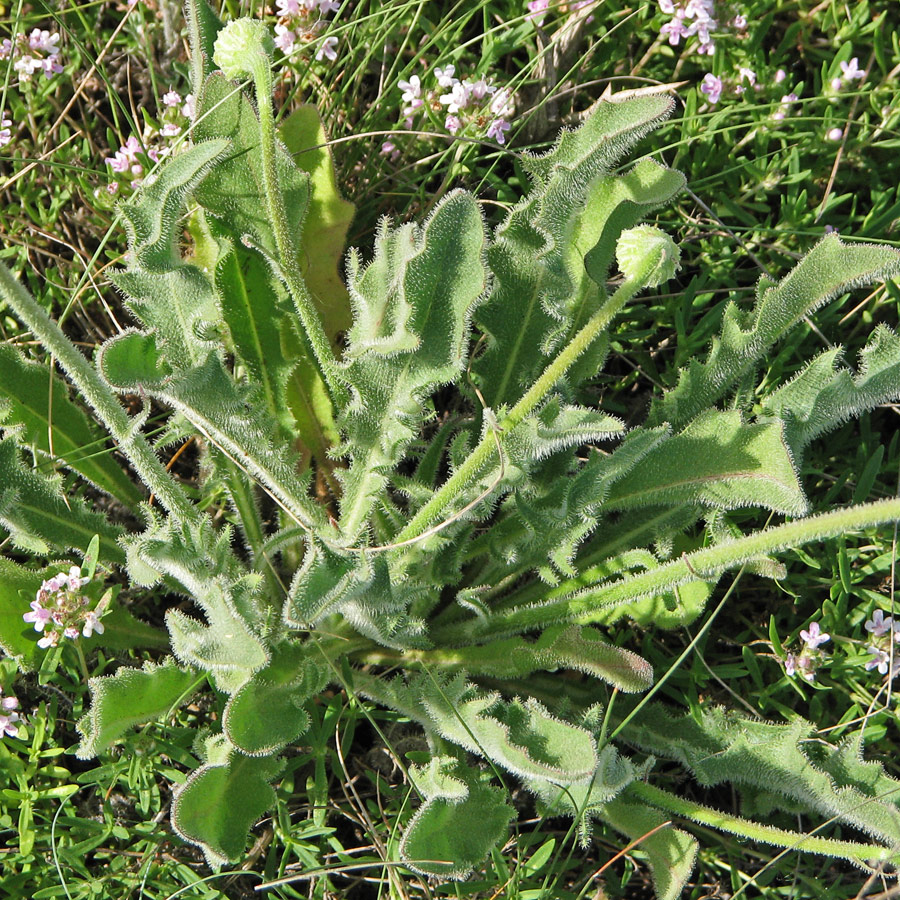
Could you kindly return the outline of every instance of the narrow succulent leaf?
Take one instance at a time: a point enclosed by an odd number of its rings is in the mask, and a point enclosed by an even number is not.
[[[257,673],[231,697],[225,709],[222,728],[233,745],[243,753],[253,756],[270,755],[298,738],[309,726],[309,717],[303,705],[326,686],[331,673],[323,659],[309,654],[297,645],[289,645],[275,650],[268,666]]]
[[[753,368],[775,342],[802,319],[830,300],[852,289],[885,280],[900,273],[900,252],[885,246],[858,243],[844,244],[835,234],[825,236],[782,281],[776,284],[763,278],[758,286],[756,303],[752,311],[742,312],[734,302],[726,307],[719,337],[714,339],[707,359],[702,362],[693,360],[680,374],[677,386],[653,402],[647,424],[670,423],[676,427],[685,423],[716,402],[744,375]]]
[[[766,397],[762,404],[760,419],[778,418],[784,422],[786,441],[798,458],[807,445],[820,435],[881,404],[895,402],[900,396],[900,338],[886,326],[880,324],[874,330],[867,344],[860,353],[857,374],[846,368],[838,366],[842,350],[838,348],[827,350],[813,360],[792,380]]]
[[[672,825],[662,813],[643,803],[623,795],[612,800],[603,809],[602,816],[612,827],[638,843],[635,852],[639,855],[646,855],[650,867],[657,900],[676,900],[680,898],[693,869],[699,845],[694,837]]]
[[[653,685],[653,670],[651,665],[637,654],[605,642],[598,631],[590,627],[572,626],[555,626],[548,629],[535,641],[527,641],[519,637],[449,651],[441,657],[444,664],[458,665],[471,675],[480,675],[498,678],[523,678],[536,671],[553,671],[559,669],[570,669],[603,679],[624,692],[639,692],[647,689]]]
[[[47,476],[24,465],[18,443],[12,436],[0,440],[0,524],[8,530],[14,545],[37,555],[44,555],[54,552],[64,553],[70,550],[84,550],[95,534],[100,535],[101,557],[104,561],[120,564],[124,563],[125,556],[117,541],[123,530],[113,525],[101,514],[93,511],[77,496],[63,494],[61,477]]]
[[[434,757],[426,767],[410,766],[410,778],[425,800],[406,828],[400,847],[400,856],[408,866],[419,873],[440,878],[460,880],[466,878],[507,835],[509,822],[516,813],[506,800],[506,793],[503,789],[486,783],[483,774],[464,765],[452,757]]]
[[[606,500],[607,508],[622,510],[648,505],[675,505],[698,504],[723,509],[751,506],[759,506],[794,516],[806,514],[808,508],[780,423],[757,425],[744,424],[738,411],[709,410],[690,423],[683,431],[647,454],[640,463],[613,486]]]
[[[810,743],[815,726],[798,716],[786,724],[775,724],[730,713],[720,708],[705,709],[697,720],[690,714],[674,717],[657,704],[643,711],[639,721],[631,721],[621,733],[630,742],[660,757],[677,760],[690,769],[700,783],[707,786],[728,782],[750,789],[761,789],[781,794],[828,818],[834,818],[892,846],[900,845],[900,809],[896,801],[900,787],[900,781],[889,777],[873,763],[867,768],[857,759],[852,760],[845,748],[836,748],[820,740]],[[872,773],[881,793],[871,791]]]
[[[88,682],[92,697],[90,710],[76,723],[82,739],[76,753],[79,759],[93,758],[121,737],[131,728],[163,717],[188,699],[197,685],[197,673],[181,670],[169,660],[160,665],[147,662],[142,669],[122,667],[114,675],[90,678]]]
[[[356,540],[375,501],[427,415],[425,400],[437,387],[453,380],[465,367],[471,312],[484,292],[486,276],[483,260],[485,237],[480,211],[471,195],[455,191],[442,200],[422,228],[407,226],[392,231],[385,225],[378,236],[374,261],[362,271],[352,256],[349,274],[355,322],[348,336],[347,364],[342,371],[353,397],[341,420],[351,464],[343,478],[341,524],[347,540]]]
[[[541,157],[524,156],[523,164],[537,182],[527,197],[514,207],[498,230],[487,255],[494,277],[492,293],[477,313],[477,325],[488,337],[486,351],[472,364],[472,375],[490,408],[514,404],[548,361],[546,356],[562,334],[568,334],[596,310],[605,290],[586,275],[583,259],[601,239],[615,242],[613,230],[622,215],[612,221],[604,239],[605,216],[612,216],[619,208],[627,221],[666,200],[666,191],[677,187],[645,165],[624,184],[614,188],[615,179],[606,177],[617,159],[672,111],[672,99],[658,94],[628,103],[599,101],[579,130],[563,132],[556,147]],[[596,373],[591,371],[592,354],[581,364],[580,378]],[[595,265],[595,274],[602,266],[602,249]]]
[[[300,240],[300,259],[302,274],[321,318],[327,335],[332,340],[351,326],[351,314],[349,294],[338,269],[346,246],[347,232],[355,214],[355,205],[342,198],[338,190],[334,164],[324,126],[316,108],[305,103],[292,112],[279,126],[279,134],[297,166],[310,175],[310,201]]]
[[[21,440],[37,448],[40,453],[59,459],[68,467],[127,506],[134,508],[143,498],[121,467],[110,456],[106,442],[83,409],[70,398],[68,386],[46,366],[28,360],[10,344],[0,344],[0,394],[10,406],[5,424],[22,426]]]
[[[276,757],[251,757],[232,751],[221,750],[217,755],[226,757],[206,763],[191,773],[184,785],[176,791],[172,813],[172,825],[183,839],[201,848],[209,865],[216,868],[229,861],[239,860],[243,856],[250,829],[262,815],[275,804],[275,794],[270,783],[280,772],[282,764]]]

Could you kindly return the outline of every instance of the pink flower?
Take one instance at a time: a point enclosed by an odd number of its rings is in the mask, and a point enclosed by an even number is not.
[[[809,625],[809,630],[801,630],[800,637],[806,644],[809,649],[816,649],[819,645],[830,641],[830,635],[820,631],[819,623],[814,622]]]
[[[870,646],[866,649],[874,657],[865,664],[866,671],[870,671],[876,667],[881,675],[887,674],[890,658],[889,654],[885,651],[874,646]]]
[[[163,95],[162,100],[165,107],[169,108],[173,108],[179,105],[182,101],[181,97],[175,90],[171,90]],[[276,32],[278,27],[276,26]]]
[[[90,611],[85,614],[82,633],[85,638],[90,638],[95,631],[98,634],[104,634],[105,628],[94,611]]]
[[[337,58],[337,53],[336,49],[338,41],[337,36],[331,36],[325,38],[315,55],[316,60],[320,61],[324,58],[334,62]]]
[[[276,36],[274,40],[275,46],[287,55],[293,52],[296,39],[296,34],[284,25],[276,24],[275,29]]]
[[[872,620],[865,621],[865,629],[876,637],[889,633],[893,630],[893,620],[891,616],[885,617],[882,609],[876,609],[873,614]]]
[[[11,140],[12,135],[11,128],[12,123],[10,119],[6,118],[4,114],[0,113],[0,148],[6,146]]]
[[[723,87],[723,83],[721,79],[708,72],[704,77],[703,81],[700,87],[700,91],[708,96],[710,103],[714,105],[719,101]]]
[[[60,50],[58,44],[60,38],[60,34],[52,34],[48,31],[35,28],[29,36],[28,41],[29,47],[33,50],[53,56],[59,55]]]
[[[504,118],[512,115],[513,111],[512,99],[508,88],[501,88],[494,94],[490,104],[490,110],[495,116]]]
[[[462,123],[459,117],[452,114],[446,115],[445,126],[448,132],[455,135],[462,127]]]
[[[682,37],[688,37],[691,33],[680,18],[676,18],[666,23],[660,29],[660,34],[668,37],[668,41],[670,45],[675,46],[679,44]]]
[[[299,16],[301,13],[300,5],[298,0],[276,0],[277,14],[282,17],[286,17]]]
[[[174,137],[181,133],[181,127],[174,123],[167,123],[163,125],[160,134],[164,137]]]
[[[401,99],[405,102],[410,103],[421,98],[421,84],[419,76],[413,74],[409,80],[402,80],[398,81],[398,86],[403,93]]]
[[[462,81],[454,83],[450,92],[439,97],[440,104],[447,106],[448,112],[452,114],[456,113],[467,106],[469,102],[471,87]]]
[[[779,69],[774,73],[773,81],[776,85],[782,82],[786,79],[787,75],[784,69]]]
[[[0,715],[0,735],[12,736],[16,736],[18,732],[18,727],[14,724],[19,721],[20,717],[17,713],[12,713],[8,715]]]
[[[826,135],[826,139],[833,142],[839,142],[843,137],[843,131],[840,127],[836,127],[829,130]]]
[[[434,73],[439,86],[445,88],[451,87],[459,80],[454,77],[455,73],[455,66],[451,64],[443,68],[435,68]]]
[[[498,118],[493,121],[487,129],[486,136],[495,140],[501,145],[505,144],[505,132],[510,129],[510,124],[502,118]]]
[[[187,94],[181,111],[184,118],[193,119],[195,112],[195,99],[193,94]]]
[[[340,3],[335,0],[318,0],[319,9],[320,13],[324,15],[329,13],[338,11],[340,7]]]
[[[80,590],[84,585],[88,583],[90,579],[81,575],[81,570],[79,566],[71,566],[66,579],[66,583],[69,590],[75,592]]]
[[[482,100],[486,97],[496,92],[496,88],[483,78],[471,84],[470,89],[471,97],[478,101]]]
[[[548,8],[549,4],[549,0],[531,0],[527,4],[528,13],[526,16],[527,19],[535,20],[538,25],[543,21],[543,14]]]
[[[51,620],[52,616],[52,611],[44,608],[38,599],[30,602],[32,612],[23,614],[23,621],[34,624],[34,630],[41,633]]]
[[[792,677],[795,675],[797,667],[797,658],[792,652],[788,652],[784,661],[785,671],[787,675]]]
[[[843,77],[849,80],[860,80],[865,78],[865,72],[858,67],[858,58],[854,56],[849,63],[840,62],[840,67],[843,74]]]

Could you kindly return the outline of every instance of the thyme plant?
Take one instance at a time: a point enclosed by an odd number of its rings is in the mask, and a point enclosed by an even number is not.
[[[165,613],[170,656],[90,679],[91,708],[79,723],[81,758],[99,755],[136,725],[165,717],[207,685],[223,699],[223,715],[196,736],[202,763],[176,791],[171,824],[215,866],[243,857],[249,827],[273,805],[283,749],[302,740],[311,720],[305,708],[330,682],[401,713],[422,728],[430,749],[407,768],[420,802],[398,849],[403,862],[425,875],[464,879],[505,836],[514,812],[497,777],[508,772],[533,794],[542,813],[575,817],[583,841],[598,821],[643,844],[660,898],[676,898],[692,869],[698,842],[684,827],[656,828],[674,816],[769,844],[871,865],[897,866],[900,838],[899,782],[862,757],[860,741],[810,744],[811,722],[765,723],[717,706],[694,716],[654,700],[636,701],[660,677],[639,654],[608,641],[604,629],[620,619],[678,624],[704,604],[723,573],[746,568],[777,577],[779,552],[900,519],[900,499],[812,514],[797,474],[808,443],[847,419],[900,396],[900,339],[885,326],[874,329],[855,373],[840,365],[840,347],[811,360],[792,380],[748,399],[747,385],[780,338],[829,299],[900,274],[898,251],[826,236],[780,281],[760,280],[752,310],[730,304],[706,359],[693,359],[673,389],[654,396],[644,423],[630,428],[591,399],[609,351],[610,327],[625,306],[673,278],[680,256],[672,237],[640,221],[683,189],[683,176],[646,157],[620,175],[612,168],[673,110],[665,92],[603,100],[547,153],[522,157],[532,188],[490,234],[475,196],[457,189],[441,199],[422,224],[382,222],[370,261],[350,250],[345,285],[332,272],[348,223],[314,113],[303,108],[276,128],[272,105],[271,38],[262,24],[242,19],[223,27],[204,2],[189,3],[196,110],[191,140],[119,207],[128,237],[127,265],[110,273],[138,324],[109,339],[89,361],[6,269],[0,266],[1,295],[75,387],[8,344],[0,348],[0,388],[6,398],[5,434],[0,444],[0,520],[21,550],[57,557],[88,546],[87,572],[120,569],[134,592],[157,585],[194,603]],[[792,832],[717,811],[653,782],[657,759],[680,763],[699,783],[773,792],[866,836],[860,842]],[[57,591],[90,596],[91,586],[3,561],[6,582],[0,628],[3,647],[25,667],[45,667],[66,643],[34,636],[53,616],[42,604]],[[110,590],[89,613],[92,646],[161,648],[160,632],[131,619]],[[160,450],[193,437],[202,448],[204,481],[194,490],[178,482],[160,461]],[[727,526],[724,513],[741,507],[765,508],[786,522],[746,535]],[[679,556],[674,542],[706,522],[706,544]],[[95,448],[110,440],[133,475]],[[44,474],[48,458],[65,467],[65,477]],[[584,674],[582,683],[557,680],[561,669]],[[151,403],[167,415],[148,430]],[[81,499],[68,491],[79,480],[91,486]]]

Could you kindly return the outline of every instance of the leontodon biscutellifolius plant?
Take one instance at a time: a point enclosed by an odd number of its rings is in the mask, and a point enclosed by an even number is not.
[[[53,560],[46,570],[3,562],[23,600],[0,618],[2,645],[26,669],[46,667],[68,648],[143,651],[142,667],[126,660],[90,680],[91,706],[80,721],[79,757],[92,758],[202,695],[195,750],[201,762],[175,791],[171,825],[215,866],[242,859],[251,826],[273,806],[288,749],[304,743],[312,705],[327,687],[393,710],[420,730],[425,745],[402,762],[413,796],[395,856],[408,868],[435,878],[465,879],[506,836],[515,814],[506,782],[523,786],[542,816],[572,816],[582,842],[598,827],[641,843],[660,899],[679,896],[699,848],[691,822],[767,844],[894,870],[900,845],[900,783],[863,757],[862,741],[808,741],[814,726],[802,718],[772,723],[711,703],[689,713],[658,693],[666,677],[623,641],[615,623],[671,629],[700,615],[724,573],[748,570],[778,578],[783,551],[900,520],[900,500],[892,499],[812,513],[798,473],[808,444],[849,418],[900,396],[900,339],[884,325],[874,328],[854,371],[841,365],[839,347],[812,359],[787,382],[756,384],[761,363],[791,329],[831,299],[900,274],[900,252],[827,235],[778,281],[763,277],[751,304],[729,304],[706,357],[693,359],[632,424],[604,411],[603,378],[617,317],[654,291],[677,288],[679,252],[675,236],[642,221],[684,188],[683,176],[648,157],[619,170],[626,155],[673,111],[665,90],[601,100],[547,152],[520,156],[531,188],[492,228],[473,194],[455,189],[439,199],[422,223],[382,221],[370,255],[350,249],[341,281],[335,274],[349,218],[326,153],[312,168],[303,153],[324,142],[316,113],[304,107],[275,125],[271,71],[273,40],[264,24],[241,19],[224,26],[201,0],[188,3],[195,111],[189,137],[118,207],[129,238],[125,264],[109,272],[135,322],[87,357],[2,266],[1,295],[69,382],[17,347],[0,345],[6,416],[0,450],[0,518],[14,545]],[[843,833],[795,832],[719,811],[657,772],[665,760],[704,786],[773,794]],[[162,464],[161,450],[190,439],[201,449],[201,474],[187,485]],[[165,632],[132,618],[122,598],[151,590],[166,605]],[[56,457],[66,477],[45,474],[46,434],[40,427],[52,396]],[[738,528],[728,513],[745,507],[770,511],[773,523],[759,530]],[[808,658],[827,638],[817,627],[807,633]],[[80,452],[107,442],[117,455]]]

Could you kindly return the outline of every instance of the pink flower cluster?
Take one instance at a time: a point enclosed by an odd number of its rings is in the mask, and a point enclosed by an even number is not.
[[[800,636],[805,644],[799,653],[787,652],[784,662],[785,673],[791,676],[798,674],[811,683],[815,681],[815,673],[825,658],[825,653],[818,649],[820,645],[830,641],[830,635],[821,631],[819,623],[813,621],[810,625],[808,630],[801,630]]]
[[[764,84],[758,81],[756,73],[747,67],[739,67],[736,76],[725,76],[720,77],[710,73],[705,74],[699,88],[700,92],[706,95],[711,106],[718,103],[723,94],[743,95],[749,88],[757,92],[763,91]],[[798,94],[794,91],[782,96],[778,107],[772,115],[772,120],[781,121],[789,114],[792,105],[799,100]],[[787,73],[782,69],[778,69],[771,78],[770,84],[776,86],[782,83],[787,77]],[[801,85],[797,90],[803,89]]]
[[[0,698],[0,737],[5,736],[16,736],[18,729],[17,723],[21,720],[20,715],[15,711],[19,705],[18,699],[12,695],[7,695]],[[4,692],[0,688],[0,696]]]
[[[900,631],[896,630],[893,620],[891,616],[885,617],[882,609],[876,609],[873,614],[873,619],[865,622],[865,629],[871,636],[871,641],[866,651],[873,657],[865,663],[865,667],[868,672],[876,668],[880,674],[886,675],[893,662],[892,678],[900,671],[900,651],[892,651],[892,644],[900,643]]]
[[[715,51],[715,43],[712,36],[714,32],[720,31],[724,27],[716,16],[715,4],[714,0],[689,0],[685,3],[676,3],[672,0],[658,0],[659,10],[665,14],[674,18],[664,23],[660,29],[660,36],[666,38],[671,46],[678,46],[683,38],[687,45],[688,39],[697,36],[696,49],[699,54],[712,56]],[[737,15],[727,25],[738,31],[744,31],[747,26],[746,16]]]
[[[298,49],[298,44],[319,43],[314,57],[319,61],[326,59],[334,62],[337,58],[338,37],[332,35],[322,39],[319,35],[327,26],[328,22],[325,16],[340,9],[340,3],[335,0],[276,0],[277,14],[280,20],[275,26],[275,45],[288,57]]]
[[[4,112],[0,111],[0,148],[4,147],[11,141],[12,137],[11,127],[12,123],[10,119],[6,117]]]
[[[40,648],[57,647],[61,637],[75,639],[82,635],[89,638],[94,632],[101,634],[105,631],[96,611],[87,609],[90,600],[82,594],[82,588],[90,580],[82,576],[80,567],[72,565],[68,573],[62,572],[42,583],[35,600],[31,602],[31,612],[23,614],[23,620],[34,625],[34,630],[43,634],[37,643]]]
[[[503,145],[510,127],[509,119],[515,109],[508,89],[494,86],[490,78],[456,78],[456,66],[451,64],[443,68],[437,67],[433,70],[435,86],[426,90],[417,74],[398,82],[398,87],[402,91],[404,127],[411,130],[414,125],[414,116],[422,114],[444,115],[444,128],[452,135],[475,132]],[[392,154],[396,151],[393,143],[389,141],[382,146],[382,154]]]
[[[60,53],[59,42],[60,34],[36,28],[29,35],[23,34],[16,35],[14,40],[8,38],[0,41],[0,60],[13,58],[13,67],[21,82],[30,81],[34,73],[42,71],[47,78],[63,70],[58,58]]]
[[[109,184],[106,190],[110,194],[116,194],[124,187],[134,190],[142,184],[145,166],[148,161],[155,162],[172,151],[172,146],[166,141],[178,137],[187,128],[194,113],[194,97],[189,94],[183,99],[175,90],[169,90],[162,98],[163,109],[160,118],[160,129],[150,127],[146,129],[142,141],[132,134],[113,156],[104,158],[112,171],[121,177]]]

